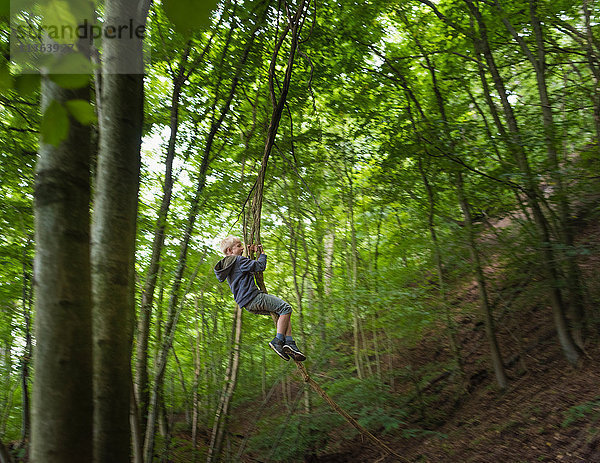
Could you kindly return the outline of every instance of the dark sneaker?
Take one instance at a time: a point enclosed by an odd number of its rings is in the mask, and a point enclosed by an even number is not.
[[[283,352],[288,355],[294,360],[298,362],[302,362],[302,361],[306,360],[306,356],[300,351],[294,341],[285,342],[283,346]]]
[[[289,355],[283,350],[284,346],[284,342],[277,338],[274,338],[270,343],[269,341],[269,346],[283,359],[287,361],[289,361]]]

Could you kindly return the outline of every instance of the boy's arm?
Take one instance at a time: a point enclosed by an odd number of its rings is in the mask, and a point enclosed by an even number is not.
[[[261,253],[256,260],[251,259],[246,257],[241,257],[240,262],[240,270],[244,272],[254,273],[258,272],[262,272],[265,270],[267,261],[267,254]]]

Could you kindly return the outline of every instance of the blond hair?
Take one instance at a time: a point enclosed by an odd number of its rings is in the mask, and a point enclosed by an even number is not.
[[[220,249],[223,254],[225,254],[227,249],[232,248],[235,243],[237,242],[241,242],[241,241],[238,237],[231,235],[223,239],[220,244]]]

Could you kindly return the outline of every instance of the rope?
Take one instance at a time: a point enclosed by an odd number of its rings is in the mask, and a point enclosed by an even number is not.
[[[289,14],[289,22],[279,38],[274,50],[269,71],[269,88],[273,109],[269,126],[267,132],[267,137],[260,168],[256,181],[250,193],[254,193],[249,213],[252,220],[251,229],[249,234],[244,230],[245,239],[246,243],[260,243],[260,229],[265,177],[270,154],[275,143],[275,139],[281,118],[290,84],[295,53],[298,49],[300,34],[310,0],[301,0],[299,5],[294,15]],[[387,445],[362,426],[333,400],[329,396],[309,375],[304,365],[299,362],[295,362],[297,367],[305,381],[319,395],[339,414],[345,418],[350,424],[387,454],[395,457],[397,461],[408,462],[408,460],[398,454]],[[289,32],[291,36],[290,49],[287,66],[279,98],[275,97],[274,81],[276,60],[284,40]],[[255,274],[256,283],[262,291],[266,291],[262,272]],[[254,258],[253,252],[249,257]]]
[[[305,382],[309,384],[312,389],[319,395],[339,414],[345,418],[348,423],[349,423],[363,435],[373,442],[377,447],[398,459],[398,461],[409,462],[409,460],[399,455],[386,444],[375,436],[360,424],[349,414],[334,401],[309,375],[303,363],[299,362],[295,362],[297,367]]]

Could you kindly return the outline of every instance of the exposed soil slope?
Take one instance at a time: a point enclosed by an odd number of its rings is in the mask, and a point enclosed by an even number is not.
[[[509,388],[503,392],[497,389],[489,366],[483,327],[476,315],[456,316],[461,331],[459,336],[466,359],[467,393],[459,395],[448,378],[443,377],[431,386],[432,395],[438,399],[427,407],[430,422],[437,423],[427,428],[437,434],[419,438],[403,438],[398,435],[382,436],[411,462],[452,463],[474,462],[481,463],[584,462],[591,463],[600,462],[600,349],[597,326],[589,331],[585,353],[576,369],[568,365],[562,354],[554,332],[550,308],[539,298],[524,290],[511,301],[520,308],[497,313],[499,330],[498,336],[510,380]],[[598,252],[600,241],[600,226],[596,223],[581,230],[579,241],[594,251],[582,257],[580,263],[588,288],[588,311],[597,321],[600,296],[600,256]],[[411,351],[398,352],[396,366],[402,366],[407,358],[414,368],[416,361],[424,365],[448,354],[447,349],[440,350],[440,345],[447,344],[439,332],[433,332]],[[319,462],[378,462],[393,461],[357,436],[341,453],[320,457]],[[468,283],[454,294],[455,303],[468,304],[476,299],[474,284]],[[419,426],[418,420],[406,426]]]

